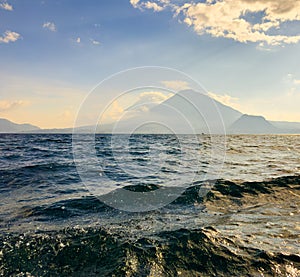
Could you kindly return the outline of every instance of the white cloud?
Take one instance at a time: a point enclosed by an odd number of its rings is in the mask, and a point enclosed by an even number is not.
[[[120,98],[112,102],[102,115],[100,119],[101,123],[111,123],[116,122],[120,120],[125,120],[133,117],[145,112],[149,111],[149,108],[154,106],[164,101],[172,95],[158,91],[145,91],[133,96],[124,95]]]
[[[2,3],[0,3],[0,9],[3,9],[8,11],[12,11],[13,10],[13,6],[9,4],[6,2]]]
[[[92,39],[91,40],[92,44],[95,45],[100,45],[100,42],[96,40]]]
[[[113,101],[110,106],[105,111],[101,116],[101,120],[100,118],[101,123],[112,123],[117,121],[121,119],[124,114],[124,110],[118,100]]]
[[[137,7],[137,6],[139,2],[139,0],[130,0],[130,2],[133,7]]]
[[[167,95],[164,93],[157,91],[159,92],[153,91],[149,91],[151,92],[144,92],[139,95],[139,101],[137,102],[150,103],[155,103],[155,104],[163,102],[165,100],[171,96],[169,94]]]
[[[170,80],[168,81],[163,81],[161,82],[166,88],[177,91],[188,89],[190,88],[188,82],[179,80]]]
[[[221,102],[223,104],[231,107],[238,110],[242,110],[241,106],[239,102],[239,99],[235,97],[233,97],[227,94],[216,94],[212,92],[208,92],[208,96],[209,96],[217,101]]]
[[[265,43],[272,46],[277,45],[296,43],[300,41],[300,32],[297,34],[289,34],[289,28],[279,29],[283,23],[289,24],[294,21],[300,21],[300,1],[290,0],[214,0],[207,0],[203,2],[196,2],[191,0],[179,1],[156,0],[151,2],[143,2],[139,1],[133,6],[139,8],[151,8],[155,11],[160,11],[167,8],[173,11],[174,15],[179,17],[180,22],[183,22],[194,29],[199,35],[208,34],[214,37],[221,37],[235,40],[242,43],[252,42]],[[252,16],[257,19],[255,24],[249,19]]]
[[[54,32],[56,31],[56,25],[52,22],[45,22],[42,26],[42,27],[51,31]]]
[[[270,47],[270,46],[263,42],[260,42],[256,47],[257,50],[268,52],[272,52],[276,51],[274,47]]]
[[[76,40],[77,43],[80,43],[81,42],[81,38],[79,36]]]
[[[142,111],[144,112],[149,110],[149,107],[159,104],[166,100],[170,97],[172,96],[172,94],[168,94],[158,91],[149,91],[141,93],[140,93],[136,102],[125,110],[127,111],[131,111],[133,110],[138,111]]]
[[[20,34],[8,30],[8,31],[5,32],[4,35],[0,36],[0,43],[8,43],[17,41],[20,37]]]
[[[141,10],[150,9],[151,9],[155,12],[159,12],[163,10],[170,4],[170,0],[166,0],[148,1],[144,2],[139,0],[130,0],[130,4],[131,3],[133,7],[138,8]]]
[[[157,3],[148,1],[148,2],[145,3],[144,7],[148,9],[152,9],[156,12],[162,11],[163,9],[163,7],[158,5]]]
[[[275,35],[268,34],[268,31],[274,28],[279,28],[281,23],[288,21],[299,20],[298,12],[300,8],[300,1],[297,5],[294,1],[290,2],[290,13],[285,12],[282,3],[290,1],[272,0],[258,0],[254,1],[244,0],[224,0],[212,4],[208,3],[202,3],[192,4],[186,8],[181,12],[184,17],[189,19],[191,24],[190,24],[198,34],[206,33],[216,37],[221,37],[230,38],[243,43],[250,42],[264,42],[270,45],[278,45],[284,43],[297,43],[300,39],[300,35],[291,36],[279,34]],[[247,21],[245,16],[248,14],[256,14],[260,12],[264,14],[261,18],[261,23],[254,24],[249,21]],[[284,6],[289,6],[288,4]]]
[[[0,100],[0,112],[11,110],[18,107],[27,105],[28,103],[28,101],[18,100],[19,101],[4,100]]]

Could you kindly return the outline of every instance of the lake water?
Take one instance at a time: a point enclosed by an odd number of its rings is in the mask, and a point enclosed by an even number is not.
[[[95,156],[86,160],[84,137],[82,141],[82,157],[78,154],[74,162],[71,135],[0,134],[0,275],[7,276],[300,276],[300,135],[232,135],[227,137],[202,135],[195,138],[191,136],[157,135],[95,135]],[[80,141],[76,146],[81,149]]]

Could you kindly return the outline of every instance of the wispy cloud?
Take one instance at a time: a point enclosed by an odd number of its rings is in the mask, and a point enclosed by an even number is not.
[[[101,119],[101,123],[112,123],[117,121],[121,119],[124,113],[124,109],[123,108],[120,104],[118,100],[115,100],[103,114],[102,113]]]
[[[19,101],[4,100],[0,100],[0,112],[11,110],[18,107],[24,106],[28,104],[28,101],[18,100]]]
[[[295,79],[294,82],[295,85],[300,85],[300,78],[299,80]]]
[[[99,41],[92,39],[91,40],[92,44],[95,45],[100,45],[101,43]]]
[[[42,27],[51,31],[54,32],[56,31],[56,27],[55,23],[51,22],[45,22],[42,26]]]
[[[7,30],[1,37],[0,35],[0,43],[8,43],[17,41],[21,36],[17,33],[12,31]]]
[[[275,52],[276,50],[275,48],[269,45],[264,42],[260,42],[256,47],[256,49],[261,51],[268,52]]]
[[[288,0],[287,1],[277,0],[209,0],[197,2],[191,0],[179,1],[158,0],[148,1],[135,1],[131,0],[131,4],[136,8],[151,8],[158,12],[168,8],[179,18],[179,21],[184,23],[191,27],[198,35],[208,34],[214,37],[221,37],[235,40],[242,43],[252,42],[265,43],[272,46],[279,45],[296,43],[300,41],[300,32],[297,34],[291,34],[288,28],[281,28],[282,24],[288,24],[294,21],[300,21],[300,1]]]
[[[9,11],[13,11],[13,6],[6,2],[2,3],[0,3],[0,9],[3,9]]]
[[[140,0],[130,0],[131,5],[134,5],[132,6],[137,7],[138,4]]]
[[[212,92],[208,92],[208,95],[212,98],[218,101],[223,104],[239,110],[241,107],[239,103],[238,104],[239,99],[235,97],[233,97],[227,94],[217,94]]]
[[[169,80],[167,81],[163,81],[161,82],[166,88],[171,89],[177,91],[188,89],[191,87],[189,86],[188,82],[179,80]]]
[[[169,98],[172,95],[170,94],[166,94],[159,91],[147,91],[149,92],[144,92],[139,95],[139,99],[138,100],[135,104],[136,106],[137,104],[152,103],[157,104],[162,102]]]
[[[292,88],[290,87],[294,87],[300,85],[300,79],[296,78],[298,77],[291,73],[289,73],[284,76],[283,75],[282,81],[286,86]]]
[[[139,115],[142,113],[149,111],[150,108],[160,103],[161,103],[173,95],[158,91],[144,91],[135,96],[132,100],[131,98],[126,99],[126,96],[117,100],[113,101],[110,105],[101,116],[101,123],[111,123],[116,122],[120,120],[125,120],[132,117]]]
[[[146,112],[150,109],[149,108],[154,106],[163,102],[172,96],[172,93],[168,94],[158,91],[148,91],[140,93],[137,99],[134,103],[134,104],[126,108],[126,111],[142,112]]]

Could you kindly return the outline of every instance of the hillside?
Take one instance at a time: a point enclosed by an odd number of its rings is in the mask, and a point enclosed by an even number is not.
[[[193,132],[200,133],[224,133],[227,127],[228,127],[243,114],[240,112],[215,100],[204,94],[191,90],[184,90],[177,93],[163,102],[155,106],[151,106],[151,108],[146,111],[139,112],[135,111],[134,116],[128,119],[118,123],[116,127],[105,125],[97,131],[100,131],[114,130],[119,133],[127,133],[139,126],[138,132],[145,133],[189,133]]]
[[[18,133],[36,131],[40,130],[40,128],[36,126],[29,124],[18,124],[10,121],[6,119],[0,118],[0,133]]]
[[[196,133],[217,134],[225,132],[229,134],[300,134],[300,123],[294,122],[285,122],[267,121],[263,116],[244,115],[240,112],[213,99],[205,94],[191,90],[184,90],[177,93],[160,104],[152,105],[139,110],[134,110],[135,104],[132,105],[132,115],[115,124],[106,124],[97,126],[96,133],[170,133],[181,134]],[[73,133],[73,127],[62,129],[40,129],[39,127],[28,124],[17,124],[5,119],[0,119],[0,133],[29,133],[33,132],[38,133]],[[79,133],[89,133],[94,132],[95,126],[83,126],[75,129]]]
[[[228,130],[228,133],[241,134],[272,134],[281,133],[280,129],[274,126],[262,116],[258,116],[248,115],[244,114],[246,115],[243,115],[230,126]]]

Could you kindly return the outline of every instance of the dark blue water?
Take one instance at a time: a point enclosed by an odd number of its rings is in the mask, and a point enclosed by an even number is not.
[[[200,135],[197,142],[189,136],[178,137],[170,135],[144,135],[124,136],[97,135],[95,146],[96,159],[92,162],[100,182],[83,182],[74,162],[71,135],[23,135],[1,134],[0,139],[0,276],[300,276],[300,148],[299,136],[228,136],[225,145],[221,145],[223,139]],[[130,208],[140,203],[123,199],[119,191],[131,192],[144,202],[142,195],[153,195],[159,200],[150,211],[140,211],[130,212]],[[162,197],[167,190],[169,198]],[[118,202],[109,204],[112,199]],[[223,161],[223,149],[226,155]],[[152,198],[144,206],[148,206]]]

